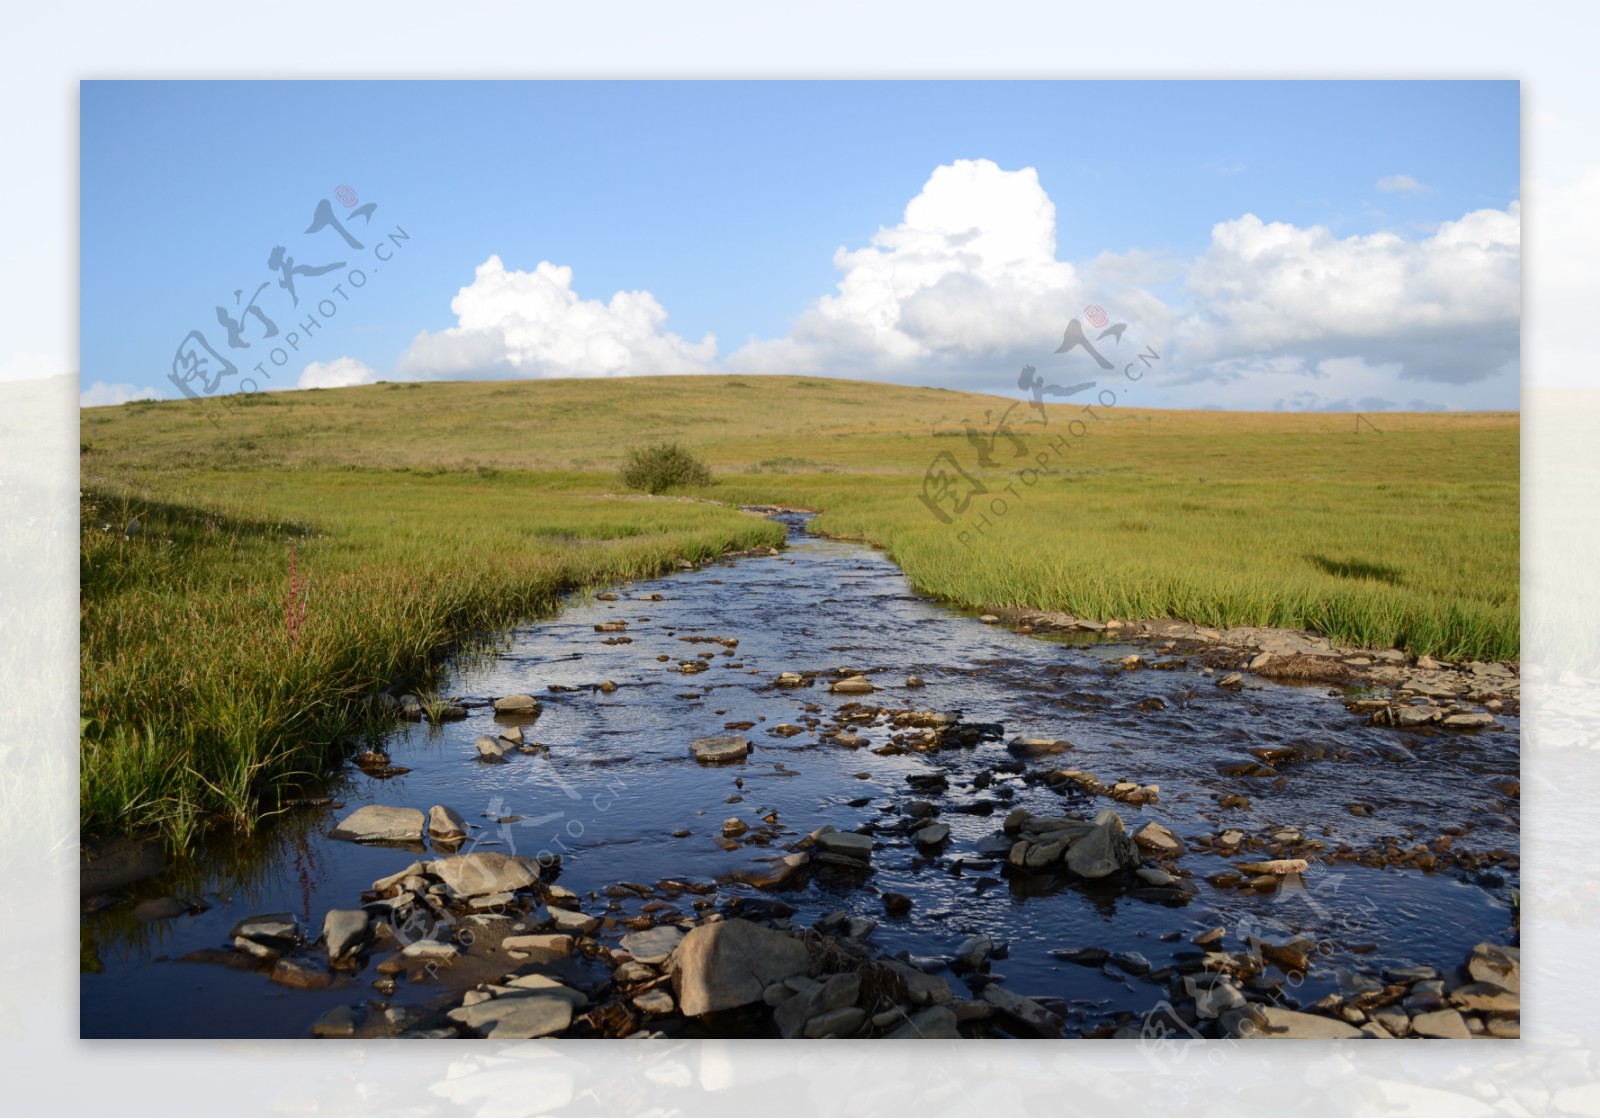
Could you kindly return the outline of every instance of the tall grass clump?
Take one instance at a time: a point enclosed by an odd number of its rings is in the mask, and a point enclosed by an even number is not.
[[[710,468],[686,448],[676,443],[664,442],[646,446],[629,448],[620,474],[623,484],[629,488],[652,494],[661,494],[675,488],[711,486],[714,482]]]

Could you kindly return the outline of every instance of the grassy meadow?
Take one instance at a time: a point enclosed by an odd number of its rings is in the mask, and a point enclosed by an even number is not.
[[[1092,618],[1175,617],[1212,625],[1280,625],[1313,629],[1345,642],[1460,658],[1519,657],[1519,419],[1515,413],[1374,415],[1381,432],[1341,414],[1174,412],[1062,405],[1017,407],[983,468],[966,427],[990,431],[1012,402],[982,395],[818,378],[702,376],[565,381],[379,385],[234,398],[208,423],[219,401],[142,402],[82,411],[82,823],[86,834],[159,826],[180,846],[207,820],[249,826],[284,782],[329,764],[339,735],[364,723],[371,693],[395,679],[423,680],[441,650],[461,640],[488,642],[512,621],[549,610],[564,590],[661,572],[678,559],[779,541],[781,529],[730,507],[744,501],[819,508],[818,529],[883,545],[919,588],[960,605],[1057,609]],[[689,492],[721,504],[618,497],[617,470],[629,448],[662,439],[682,442],[713,467],[717,484]],[[943,452],[989,490],[946,525],[920,499],[930,463]],[[291,590],[290,546],[303,592]]]

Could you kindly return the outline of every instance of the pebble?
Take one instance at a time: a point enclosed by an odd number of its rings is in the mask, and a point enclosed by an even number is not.
[[[867,1015],[865,1010],[855,1006],[849,1006],[819,1014],[806,1022],[802,1035],[807,1038],[819,1038],[832,1035],[839,1037],[851,1035],[866,1021]]]
[[[1465,1040],[1471,1036],[1460,1013],[1452,1009],[1442,1009],[1414,1016],[1411,1021],[1411,1029],[1417,1036],[1428,1038]]]
[[[675,1008],[675,1003],[672,996],[667,990],[660,988],[654,988],[635,997],[631,1000],[634,1006],[642,1012],[654,1015],[661,1015],[670,1014]]]
[[[816,845],[825,852],[861,860],[870,860],[873,848],[872,837],[855,832],[827,831],[816,836]]]
[[[579,911],[556,907],[548,910],[548,917],[557,932],[574,936],[591,935],[601,926],[601,918],[584,914]]]
[[[691,751],[697,761],[708,764],[721,764],[743,760],[750,752],[751,747],[747,739],[739,735],[708,737],[694,740],[690,745]]]
[[[681,930],[673,926],[663,925],[651,929],[627,934],[621,938],[621,947],[639,963],[654,965],[663,963],[685,936]]]
[[[548,963],[567,957],[573,951],[573,937],[565,934],[525,934],[505,937],[501,945],[504,951],[524,954],[520,958],[530,959],[535,963]]]
[[[492,706],[495,714],[537,715],[541,710],[540,700],[530,695],[523,693],[497,699]]]

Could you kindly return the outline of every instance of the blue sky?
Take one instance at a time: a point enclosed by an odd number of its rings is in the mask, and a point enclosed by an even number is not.
[[[281,244],[303,265],[367,259],[373,239],[401,227],[410,237],[262,387],[353,383],[380,378],[499,377],[717,371],[822,373],[1014,393],[1018,363],[1047,363],[1066,323],[1093,302],[1130,324],[1126,339],[1163,348],[1163,380],[1140,405],[1244,408],[1517,407],[1520,255],[1519,89],[1516,82],[1103,82],[805,83],[87,82],[81,86],[81,372],[86,404],[178,392],[167,376],[179,341],[196,328],[243,370],[273,343],[229,350],[213,308],[276,278],[266,259]],[[306,235],[314,210],[344,183],[377,209],[348,227],[365,248],[350,252],[329,229]],[[259,302],[283,333],[294,329],[287,294],[270,285]],[[328,293],[341,271],[296,280],[303,303]],[[262,332],[246,319],[241,341]]]

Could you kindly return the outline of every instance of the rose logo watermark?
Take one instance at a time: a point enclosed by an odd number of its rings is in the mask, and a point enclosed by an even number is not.
[[[214,306],[215,320],[224,340],[220,349],[202,329],[189,330],[176,349],[167,378],[183,394],[194,400],[222,393],[225,408],[238,407],[238,402],[225,399],[230,395],[250,395],[264,390],[254,374],[270,382],[273,368],[282,368],[352,300],[353,294],[364,288],[381,263],[390,261],[412,236],[399,224],[369,244],[355,235],[352,225],[367,238],[378,203],[359,204],[355,189],[342,184],[334,194],[350,212],[341,221],[327,198],[319,199],[303,238],[326,232],[336,235],[346,247],[330,253],[369,252],[374,262],[362,269],[348,259],[328,260],[321,250],[315,263],[302,263],[285,244],[273,245],[265,260],[271,278],[261,281],[246,300],[244,285],[234,290],[231,304]],[[332,273],[343,273],[330,287],[305,283]],[[209,409],[204,417],[216,427],[221,409]],[[274,288],[270,303],[263,305],[262,294]],[[284,314],[289,316],[286,330],[278,324]],[[263,353],[265,357],[249,366],[247,362]],[[242,375],[238,361],[249,371]]]
[[[1096,404],[1083,406],[1080,414],[1089,418],[1069,420],[1064,430],[1045,440],[1041,432],[1019,430],[1011,418],[1021,403],[1008,407],[996,421],[992,409],[984,413],[988,431],[968,425],[964,434],[976,457],[976,470],[1006,468],[1016,479],[995,490],[948,450],[937,453],[926,469],[918,498],[931,514],[948,526],[965,519],[967,523],[956,536],[966,548],[993,526],[993,519],[1005,516],[1040,479],[1056,472],[1055,467],[1101,417],[1096,407],[1105,410],[1116,405],[1125,389],[1102,388],[1098,380],[1053,384],[1032,365],[1026,365],[1018,376],[1017,387],[1028,394],[1035,417],[1024,416],[1023,427],[1049,428],[1050,420],[1044,397],[1067,398],[1097,388]],[[1115,372],[1117,367],[1097,346],[1107,341],[1120,347],[1128,323],[1110,323],[1110,317],[1098,304],[1085,308],[1084,316],[1098,332],[1092,340],[1078,318],[1071,319],[1054,354],[1063,356],[1080,350],[1103,371]],[[1148,345],[1122,366],[1122,378],[1137,383],[1161,356]],[[1002,439],[1010,453],[1004,464],[994,457]]]

